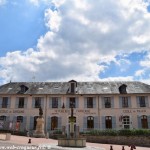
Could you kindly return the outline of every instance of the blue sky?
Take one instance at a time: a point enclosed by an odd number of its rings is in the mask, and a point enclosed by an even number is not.
[[[9,51],[20,50],[22,51],[28,49],[28,48],[36,46],[38,38],[45,33],[47,29],[46,28],[44,24],[44,11],[46,7],[47,6],[42,6],[38,7],[34,5],[33,5],[25,0],[21,0],[20,4],[19,2],[18,4],[18,0],[11,0],[6,3],[6,5],[1,6],[0,9],[0,18],[1,22],[0,33],[1,33],[0,40],[0,51],[1,49],[0,55],[3,56]]]
[[[102,0],[97,1],[89,0],[61,0],[63,1],[55,0],[0,0],[0,81],[1,84],[11,81],[33,81],[34,76],[36,81],[67,81],[73,79],[80,81],[102,81],[107,80],[111,81],[120,80],[124,80],[128,81],[135,80],[150,83],[150,1],[148,0],[125,0],[127,1],[121,0],[116,1],[110,0],[106,2]]]
[[[124,57],[123,53],[122,55],[118,55],[115,57],[117,61],[122,61],[118,64],[114,62],[110,63],[110,65],[108,65],[108,67],[105,71],[106,72],[101,73],[100,76],[102,78],[107,78],[111,75],[112,77],[123,76],[134,76],[136,71],[141,69],[144,67],[140,66],[140,61],[141,61],[146,57],[147,53],[148,52],[134,52]],[[144,78],[148,78],[148,74],[147,74],[143,76]],[[139,80],[139,78],[138,77],[134,77],[134,79]],[[102,64],[107,66],[107,65],[106,63]]]

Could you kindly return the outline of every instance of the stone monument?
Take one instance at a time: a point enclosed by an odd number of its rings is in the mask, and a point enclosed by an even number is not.
[[[37,119],[36,120],[37,124],[36,122],[36,129],[34,133],[33,134],[34,137],[39,137],[40,138],[45,137],[44,128],[44,124],[43,111],[40,105],[39,110],[39,115]]]
[[[73,139],[74,135],[74,122],[75,122],[73,114],[73,108],[72,106],[71,111],[70,124],[70,135]]]
[[[84,138],[79,137],[79,126],[76,126],[76,129],[74,133],[75,118],[73,114],[73,104],[71,107],[71,111],[70,124],[70,129],[68,124],[67,126],[67,137],[63,138],[59,138],[58,141],[58,146],[71,147],[85,147],[86,145],[86,139]]]

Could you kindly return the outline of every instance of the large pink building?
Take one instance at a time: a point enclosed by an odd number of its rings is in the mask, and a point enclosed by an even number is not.
[[[84,131],[94,129],[98,129],[102,130],[107,129],[140,129],[138,128],[150,129],[150,85],[139,82],[79,82],[72,80],[68,82],[13,82],[5,84],[0,87],[0,125],[4,122],[12,123],[14,130],[18,130],[22,131],[26,130],[33,131],[36,125],[36,118],[39,113],[39,106],[41,106],[43,110],[43,114],[45,121],[45,133],[56,129],[62,129],[62,126],[67,126],[70,122],[69,123],[70,111],[70,107],[74,107],[75,124],[80,127],[80,131]],[[10,128],[12,127],[6,125],[5,128]],[[4,127],[0,126],[0,128],[0,129]]]

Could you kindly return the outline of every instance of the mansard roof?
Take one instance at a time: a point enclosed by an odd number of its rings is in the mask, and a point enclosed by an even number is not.
[[[120,94],[119,89],[120,86],[124,84],[124,85],[128,86],[126,88],[127,94],[134,94],[138,93],[139,94],[150,93],[150,85],[140,82],[134,82],[136,81],[129,82],[125,82],[121,81],[123,82],[77,82],[77,88],[75,93],[73,94]],[[0,86],[0,94],[18,94],[20,90],[20,86],[23,85],[29,89],[23,93],[24,95],[28,94],[32,95],[37,94],[60,94],[70,94],[67,92],[69,88],[69,82],[11,82]]]

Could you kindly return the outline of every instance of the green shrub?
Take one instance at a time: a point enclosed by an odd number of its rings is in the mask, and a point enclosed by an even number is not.
[[[54,130],[53,134],[62,134],[62,131],[60,130]]]
[[[122,129],[121,131],[120,129],[118,135],[125,136],[135,136],[133,135],[137,136],[141,135],[146,136],[150,136],[150,130],[142,129],[131,129],[133,130],[129,129],[131,130],[127,129]]]
[[[117,130],[110,129],[106,130],[92,130],[84,132],[82,133],[84,134],[96,136],[140,136],[138,135],[145,136],[150,136],[150,130],[144,129],[125,129]]]
[[[145,129],[138,129],[140,130],[135,130],[135,134],[138,135],[143,135],[150,136],[150,130],[145,130],[147,129],[143,130]]]
[[[28,134],[26,132],[16,131],[12,131],[11,134],[13,135],[26,136]]]

